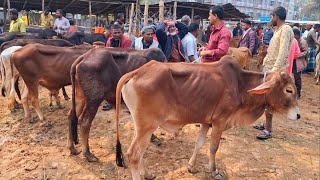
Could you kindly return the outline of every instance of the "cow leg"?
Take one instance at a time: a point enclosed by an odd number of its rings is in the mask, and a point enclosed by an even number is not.
[[[70,99],[67,94],[64,86],[62,89],[62,92],[65,100],[69,100]]]
[[[136,125],[136,135],[130,146],[130,147],[127,152],[128,161],[130,162],[130,167],[132,175],[132,179],[135,180],[140,180],[140,177],[148,179],[153,179],[156,177],[152,175],[147,173],[146,172],[143,165],[143,156],[146,149],[150,141],[151,136],[154,131],[155,131],[157,127],[154,128],[150,128],[146,129],[145,127],[147,126],[143,125],[139,126],[140,125]],[[139,129],[139,127],[143,127],[144,129]]]
[[[98,104],[97,102],[91,101],[91,103],[87,103],[84,108],[83,114],[83,118],[80,122],[81,130],[81,139],[83,150],[83,154],[89,162],[94,162],[98,161],[98,158],[93,155],[90,151],[89,144],[89,135],[92,122],[95,116],[99,106],[102,101],[101,99]]]
[[[52,98],[53,95],[50,91],[49,96],[49,106],[48,110],[49,112],[53,112],[54,111],[53,107]]]
[[[40,108],[38,96],[38,85],[37,83],[33,83],[30,87],[29,85],[29,97],[34,108],[38,116],[40,121],[43,121],[44,119],[44,117]]]
[[[24,114],[24,117],[26,121],[27,121],[31,120],[31,116],[30,109],[28,101],[28,89],[26,85],[25,84],[24,82],[23,84],[21,98],[21,102],[23,106],[25,116]]]
[[[224,129],[214,125],[213,123],[212,125],[211,139],[210,146],[210,153],[209,166],[209,170],[212,175],[214,179],[222,179],[222,175],[220,174],[216,168],[215,159],[217,150],[218,150],[219,145],[222,133]]]
[[[74,143],[72,138],[71,121],[72,114],[72,110],[70,110],[68,114],[68,121],[69,119],[68,128],[68,132],[69,130],[68,137],[68,147],[70,151],[70,154],[74,155],[78,155],[82,152],[80,151],[79,151],[75,148]],[[80,100],[82,101],[76,101],[76,111],[79,123],[80,121],[81,123],[82,115],[84,110],[84,106],[85,104],[84,100]]]
[[[59,95],[59,90],[57,91],[52,95],[55,97],[56,103],[59,109],[63,109],[64,108],[61,104],[60,98]]]
[[[210,125],[206,124],[201,124],[200,127],[200,129],[197,140],[195,144],[195,148],[193,154],[188,163],[188,171],[191,173],[196,173],[199,171],[195,169],[196,162],[196,158],[200,150],[204,145],[206,141],[206,136],[208,131],[210,127]]]

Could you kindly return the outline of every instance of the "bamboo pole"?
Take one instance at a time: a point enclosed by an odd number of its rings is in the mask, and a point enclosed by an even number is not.
[[[194,8],[192,8],[191,15],[191,19],[193,23],[194,20]]]
[[[177,17],[177,3],[175,0],[174,4],[174,8],[173,17],[173,21],[176,21]]]
[[[9,11],[11,9],[11,5],[10,0],[7,0],[7,5]]]
[[[129,27],[129,34],[131,34],[132,30],[132,25],[134,10],[134,3],[132,3],[131,6],[130,14]]]
[[[145,4],[144,15],[144,26],[147,26],[148,24],[148,13],[149,15],[148,11],[149,5],[149,1],[147,0],[145,0]]]
[[[130,19],[129,14],[129,6],[127,5],[125,5],[126,16],[125,17],[125,22],[128,23]]]
[[[159,2],[159,22],[163,22],[164,20],[164,2],[165,1],[161,0]]]
[[[44,0],[42,0],[42,13],[44,13]]]
[[[89,13],[90,23],[90,27],[89,30],[90,28],[90,33],[92,33],[92,5],[90,0],[89,2]]]
[[[136,37],[139,37],[140,27],[140,1],[138,0],[136,0],[136,16],[135,20],[136,19],[135,34]]]

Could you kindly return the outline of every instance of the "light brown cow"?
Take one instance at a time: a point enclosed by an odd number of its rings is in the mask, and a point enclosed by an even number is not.
[[[118,166],[124,166],[123,156],[121,150],[121,144],[119,138],[119,115],[121,96],[121,91],[126,104],[131,113],[135,127],[135,136],[127,152],[127,156],[133,179],[137,180],[146,175],[143,165],[143,155],[148,145],[151,134],[159,127],[174,133],[179,132],[185,124],[197,123],[201,123],[201,128],[194,152],[189,162],[188,168],[190,172],[194,172],[194,167],[196,163],[196,156],[204,144],[209,126],[212,125],[212,130],[210,144],[210,151],[209,170],[215,178],[221,177],[216,168],[215,159],[216,152],[218,148],[222,132],[232,127],[242,126],[253,123],[263,114],[266,109],[276,112],[286,113],[289,119],[299,119],[300,116],[297,104],[296,88],[292,78],[285,70],[264,75],[263,73],[252,72],[243,70],[235,60],[230,56],[224,56],[219,62],[203,64],[171,63],[160,63],[153,61],[132,72],[125,75],[119,80],[116,92],[116,120],[117,142],[116,148],[117,152],[116,160]]]
[[[261,44],[258,50],[258,56],[257,54],[258,59],[257,64],[257,69],[260,70],[262,69],[263,61],[267,54],[267,52],[268,46],[263,44]]]
[[[40,120],[45,119],[40,109],[38,95],[38,86],[40,85],[46,88],[56,97],[58,106],[60,106],[60,102],[58,96],[59,89],[63,87],[71,84],[70,71],[71,65],[78,57],[86,52],[92,48],[92,46],[84,45],[86,46],[66,47],[59,47],[37,44],[30,44],[18,50],[11,56],[11,60],[14,64],[20,75],[23,79],[28,89],[28,94],[22,94],[22,100],[27,95],[26,102],[22,102],[25,113],[25,119],[31,119],[31,116],[29,108],[28,99],[30,99],[35,110]]]
[[[315,74],[314,78],[316,79],[316,85],[320,84],[319,83],[320,75],[320,50],[316,56],[316,63]]]
[[[235,48],[230,47],[228,51],[228,55],[230,55],[236,59],[239,63],[242,69],[250,70],[249,69],[250,62],[252,58],[252,54],[248,48],[247,47],[243,47]]]
[[[230,47],[236,48],[239,47],[239,43],[241,39],[241,36],[239,36],[231,38]]]

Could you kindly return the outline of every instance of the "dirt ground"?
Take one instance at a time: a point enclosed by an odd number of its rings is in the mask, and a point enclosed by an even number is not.
[[[131,175],[129,169],[118,168],[115,164],[115,109],[105,112],[100,109],[93,123],[90,135],[90,144],[92,152],[101,160],[96,163],[88,163],[82,155],[72,157],[66,147],[67,139],[67,113],[71,106],[71,101],[63,101],[64,109],[57,109],[53,112],[48,112],[48,97],[46,89],[41,88],[41,105],[47,121],[51,123],[51,127],[43,126],[43,122],[31,123],[23,120],[23,109],[13,113],[8,112],[4,97],[0,97],[0,179],[98,179],[130,179]],[[290,180],[301,179],[320,179],[320,85],[316,85],[312,75],[303,75],[303,86],[302,97],[299,101],[302,119],[295,121],[288,120],[284,115],[275,115],[274,124],[273,139],[262,141],[256,139],[257,131],[250,126],[232,129],[223,133],[222,140],[217,155],[217,166],[223,174],[223,179],[286,179]],[[197,166],[199,172],[193,175],[187,172],[187,163],[192,154],[197,132],[199,128],[194,125],[187,125],[182,131],[179,137],[173,140],[172,135],[159,128],[155,133],[164,142],[158,147],[151,143],[144,157],[146,168],[160,179],[170,180],[183,179],[211,179],[208,172],[209,142],[206,143],[199,156]],[[129,146],[134,132],[130,114],[126,113],[126,108],[122,104],[121,119],[121,139],[125,153]],[[71,90],[68,86],[67,91],[71,98]],[[257,122],[262,122],[265,117],[261,117]],[[31,115],[36,116],[34,110]]]

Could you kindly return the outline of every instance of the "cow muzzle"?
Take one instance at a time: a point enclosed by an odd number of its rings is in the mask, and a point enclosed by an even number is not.
[[[297,120],[301,118],[300,112],[298,107],[293,107],[291,108],[290,108],[287,115],[288,119],[293,120]]]

